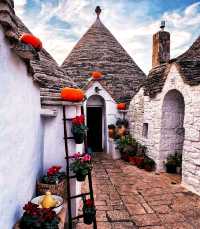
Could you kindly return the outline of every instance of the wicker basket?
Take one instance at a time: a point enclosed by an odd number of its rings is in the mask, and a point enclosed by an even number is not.
[[[61,197],[65,198],[67,194],[65,190],[66,190],[66,182],[67,181],[63,180],[57,184],[47,184],[39,182],[37,182],[37,195],[42,195],[46,193],[48,191],[50,191],[52,194],[61,196]]]

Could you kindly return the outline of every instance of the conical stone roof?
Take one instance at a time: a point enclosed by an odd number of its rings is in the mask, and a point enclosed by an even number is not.
[[[65,60],[62,66],[68,76],[69,76],[77,83],[79,87],[83,88],[87,88],[88,84],[88,79],[90,78],[93,71],[99,71],[103,73],[103,78],[99,81],[102,85],[111,95],[116,101],[130,101],[137,91],[139,87],[146,77],[142,70],[140,69],[115,38],[111,33],[104,25],[99,18],[98,14],[96,21],[94,23],[79,41]]]

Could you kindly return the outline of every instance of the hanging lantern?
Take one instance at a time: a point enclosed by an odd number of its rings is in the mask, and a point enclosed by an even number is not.
[[[117,109],[120,110],[125,110],[126,108],[126,104],[124,103],[118,103],[117,105]]]
[[[39,38],[36,37],[31,34],[26,33],[24,34],[20,37],[20,41],[23,43],[30,45],[38,51],[42,49],[42,43]]]
[[[94,71],[93,73],[92,71],[92,78],[98,80],[96,79],[100,79],[102,77],[102,73],[98,71]]]
[[[64,100],[72,102],[79,102],[83,101],[83,100],[85,96],[84,92],[80,89],[66,87],[62,89],[61,92],[61,98]]]

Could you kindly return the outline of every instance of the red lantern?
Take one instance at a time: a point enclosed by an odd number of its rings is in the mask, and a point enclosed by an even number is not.
[[[121,103],[117,104],[117,109],[120,110],[125,110],[126,108],[126,104],[124,103]]]
[[[84,97],[85,97],[84,92],[80,89],[65,87],[67,88],[63,88],[61,91],[61,98],[64,100],[72,102],[79,102],[83,101]]]
[[[94,71],[93,73],[92,71],[92,78],[95,79],[100,79],[102,77],[102,73],[98,71]]]
[[[34,48],[39,51],[40,50],[42,49],[42,43],[39,38],[36,37],[31,34],[26,33],[24,34],[20,37],[20,41],[26,44],[28,44],[32,46]]]

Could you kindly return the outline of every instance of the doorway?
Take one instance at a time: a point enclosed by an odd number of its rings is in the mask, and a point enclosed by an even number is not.
[[[102,107],[87,107],[87,125],[88,129],[87,136],[87,141],[88,147],[90,147],[91,148],[93,152],[101,152],[103,151],[102,142],[102,116],[103,112]]]
[[[168,155],[177,152],[182,154],[184,140],[185,136],[184,131],[184,125],[183,127],[184,121],[185,105],[183,96],[182,95],[179,91],[175,90],[171,90],[165,95],[162,108],[161,134],[160,145],[160,162],[163,164],[162,162],[166,160]]]

